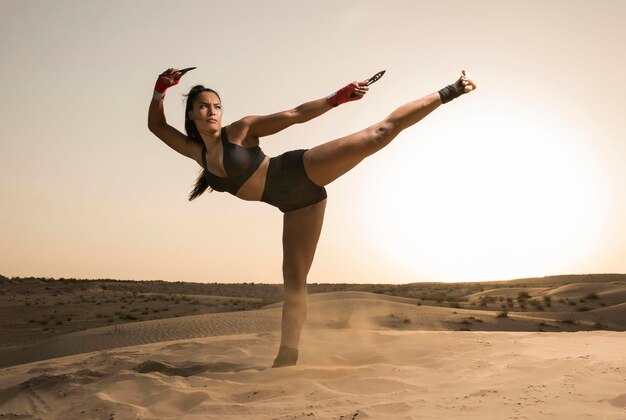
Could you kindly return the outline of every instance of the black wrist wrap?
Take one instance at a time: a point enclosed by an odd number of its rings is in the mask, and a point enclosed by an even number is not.
[[[442,102],[444,104],[451,101],[456,98],[465,93],[466,93],[463,85],[461,79],[458,79],[453,85],[449,85],[438,91]]]

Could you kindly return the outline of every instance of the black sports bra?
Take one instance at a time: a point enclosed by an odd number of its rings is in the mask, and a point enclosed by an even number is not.
[[[249,147],[242,146],[229,142],[225,126],[221,130],[221,138],[223,149],[223,163],[226,177],[217,176],[211,173],[207,167],[206,152],[206,146],[203,141],[202,148],[202,159],[205,177],[209,184],[214,190],[222,192],[226,191],[234,195],[256,170],[264,160],[265,155],[259,146]]]

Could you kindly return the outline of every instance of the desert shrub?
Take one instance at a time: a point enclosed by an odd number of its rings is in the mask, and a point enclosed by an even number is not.
[[[526,300],[530,298],[530,296],[527,292],[523,291],[518,293],[518,298],[517,296],[518,301],[521,301]]]
[[[501,311],[496,314],[496,318],[508,318],[508,311],[504,310],[505,311]]]
[[[600,299],[600,297],[595,293],[589,293],[585,298],[585,299],[596,300]]]
[[[584,312],[592,310],[592,308],[584,306],[583,307],[579,307],[577,310],[580,312]]]

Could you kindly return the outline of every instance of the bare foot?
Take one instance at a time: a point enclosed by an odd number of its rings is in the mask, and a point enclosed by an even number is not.
[[[461,82],[464,87],[464,92],[467,93],[476,89],[477,87],[476,83],[474,82],[472,78],[466,71],[467,70],[462,70],[462,73],[460,78]]]
[[[298,349],[282,346],[281,346],[279,350],[278,354],[273,364],[272,368],[284,367],[291,366],[295,366],[297,362],[298,356]]]

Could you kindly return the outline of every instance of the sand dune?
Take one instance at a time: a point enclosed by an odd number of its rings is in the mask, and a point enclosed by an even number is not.
[[[280,327],[280,309],[268,309],[268,310],[210,314],[131,323],[120,326],[101,327],[79,332],[67,334],[49,339],[30,346],[22,346],[5,349],[0,349],[0,367],[70,355],[142,344],[200,337],[271,331],[277,331]]]
[[[588,313],[592,316],[597,316],[600,321],[610,325],[614,325],[617,329],[626,330],[626,303],[622,303],[606,308],[602,308],[591,311]]]
[[[310,295],[308,317],[303,333],[298,367],[269,369],[279,343],[281,304],[275,304],[256,310],[186,316],[103,327],[62,335],[30,345],[0,349],[0,418],[83,419],[231,419],[247,418],[262,419],[447,419],[451,418],[484,419],[586,418],[626,419],[626,391],[624,383],[626,336],[624,332],[594,331],[600,324],[626,330],[626,302],[610,305],[606,303],[619,298],[625,287],[620,284],[580,284],[540,288],[503,288],[474,294],[480,297],[518,296],[521,290],[533,296],[580,300],[594,293],[605,306],[596,306],[585,312],[545,311],[510,311],[499,317],[494,310],[425,305],[418,299],[361,292],[335,292]]]
[[[31,418],[149,419],[182,418],[236,419],[240,418],[271,419],[319,418],[324,419],[447,419],[594,418],[618,419],[624,417],[626,405],[623,374],[626,364],[624,334],[615,332],[549,333],[514,333],[335,330],[307,328],[303,336],[300,364],[292,368],[269,369],[276,347],[278,333],[230,335],[151,344],[39,362],[1,370],[0,412],[6,416],[27,416]]]
[[[536,331],[543,329],[541,323],[551,331],[567,331],[592,330],[597,319],[612,327],[623,326],[626,315],[626,307],[622,306],[577,315],[576,322],[563,322],[563,314],[558,312],[509,312],[506,317],[497,317],[493,311],[419,305],[419,300],[361,292],[332,292],[309,296],[307,326],[326,329],[405,330],[434,331],[448,330],[499,331]],[[279,331],[282,303],[277,303],[259,310],[199,315],[131,323],[118,326],[101,327],[59,336],[28,346],[19,346],[0,349],[0,367],[83,353],[151,343],[201,337]]]
[[[578,283],[580,284],[574,284],[562,286],[552,290],[546,294],[554,298],[561,299],[568,299],[572,300],[583,299],[590,296],[596,296],[601,299],[607,304],[614,304],[624,302],[626,299],[626,286],[623,285],[609,284]]]

